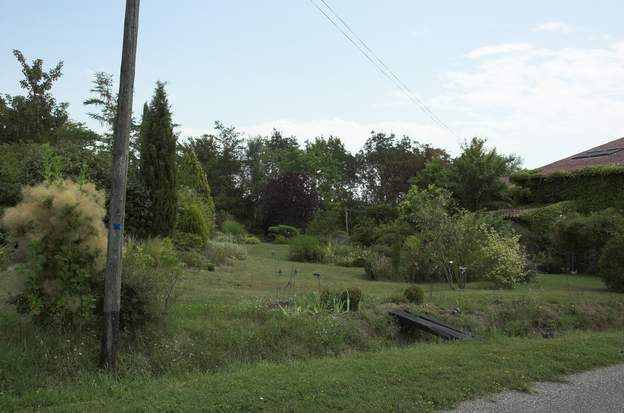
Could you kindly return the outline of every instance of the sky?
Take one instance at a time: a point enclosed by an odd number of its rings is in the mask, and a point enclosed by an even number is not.
[[[134,103],[136,113],[151,96],[156,80],[166,81],[172,109],[182,139],[211,131],[215,120],[238,127],[247,136],[270,133],[274,127],[305,142],[319,136],[340,136],[351,151],[359,150],[372,130],[408,136],[419,142],[441,147],[456,155],[465,139],[483,137],[501,153],[519,155],[528,169],[541,166],[624,135],[624,0],[527,0],[523,1],[325,0],[415,94],[451,131],[439,125],[396,88],[342,36],[308,0],[142,0],[141,6]],[[52,91],[59,101],[69,102],[70,117],[98,129],[82,102],[88,97],[94,72],[105,71],[118,77],[122,42],[124,1],[46,0],[0,0],[0,93],[19,94],[20,69],[10,51],[20,49],[28,59],[43,58],[49,68],[59,60],[64,61],[63,75]]]

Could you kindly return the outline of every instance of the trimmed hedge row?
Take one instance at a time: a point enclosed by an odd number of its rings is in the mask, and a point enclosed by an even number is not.
[[[575,200],[579,210],[583,212],[596,211],[611,207],[624,210],[624,167],[606,166],[588,167],[581,170],[569,172],[561,172],[546,176],[538,175],[539,171],[515,173],[511,178],[513,183],[530,190],[529,202],[546,204],[569,200]]]

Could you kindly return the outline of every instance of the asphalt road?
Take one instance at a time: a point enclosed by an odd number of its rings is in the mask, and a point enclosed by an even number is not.
[[[486,413],[490,412],[503,413],[529,412],[536,413],[612,413],[624,413],[624,363],[610,367],[598,369],[568,377],[563,383],[546,382],[535,385],[531,393],[513,391],[501,393],[491,398],[464,402],[456,409],[448,412],[457,413]]]

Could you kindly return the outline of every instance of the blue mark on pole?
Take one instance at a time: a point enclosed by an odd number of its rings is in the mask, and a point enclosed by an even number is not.
[[[119,231],[121,228],[121,224],[117,223],[114,223],[113,225],[113,229]]]

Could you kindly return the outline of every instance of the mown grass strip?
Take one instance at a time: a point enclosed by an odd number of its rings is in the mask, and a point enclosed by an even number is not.
[[[341,357],[283,364],[259,364],[232,372],[193,375],[184,378],[142,379],[115,381],[104,376],[96,376],[86,383],[53,388],[19,395],[6,395],[0,405],[0,411],[82,412],[86,411],[127,412],[183,411],[188,412],[337,412],[426,412],[453,406],[461,401],[508,389],[526,389],[535,381],[557,379],[572,373],[624,361],[624,331],[612,331],[599,333],[573,333],[553,339],[529,338],[503,338],[480,342],[425,344],[373,353],[358,353]]]

